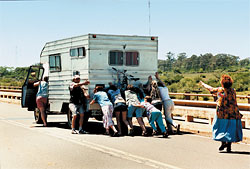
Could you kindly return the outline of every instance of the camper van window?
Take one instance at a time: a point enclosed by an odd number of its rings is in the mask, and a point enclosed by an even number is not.
[[[110,51],[109,54],[109,64],[112,65],[122,65],[123,63],[123,52],[121,51]]]
[[[79,48],[78,47],[78,52],[79,56],[85,56],[86,55],[85,50],[85,48],[83,47]]]
[[[126,52],[126,65],[129,66],[138,66],[139,64],[139,53],[137,52]]]
[[[83,47],[78,48],[70,49],[70,56],[73,57],[81,57],[86,56],[85,48]]]
[[[50,55],[49,57],[49,61],[50,71],[61,71],[61,59],[59,54],[57,55]]]

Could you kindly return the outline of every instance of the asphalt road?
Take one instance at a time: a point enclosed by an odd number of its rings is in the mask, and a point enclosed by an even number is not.
[[[46,128],[34,123],[33,112],[29,112],[18,105],[4,103],[0,103],[0,169],[70,169],[68,168],[77,169],[117,169],[121,168],[128,169],[145,169],[158,168],[181,169],[211,169],[215,168],[236,169],[246,169],[250,168],[250,145],[244,144],[232,144],[233,153],[219,152],[218,149],[220,143],[212,140],[211,138],[198,136],[190,133],[183,133],[179,135],[170,135],[169,138],[161,138],[161,136],[147,137],[138,136],[132,137],[128,136],[120,137],[111,137],[102,135],[103,130],[102,123],[91,119],[87,126],[87,130],[91,133],[82,135],[72,135],[70,130],[67,126],[67,122],[66,115],[54,115],[48,116],[49,127]]]

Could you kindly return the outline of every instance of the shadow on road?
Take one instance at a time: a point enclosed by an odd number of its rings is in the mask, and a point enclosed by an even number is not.
[[[250,155],[250,152],[242,151],[232,151],[230,152],[221,152],[219,153],[230,154],[239,154],[246,155]]]
[[[101,135],[105,133],[105,128],[104,130],[102,121],[90,121],[83,126],[84,130],[88,132],[88,134],[90,134]],[[69,127],[67,122],[48,122],[48,124],[47,128],[57,128],[69,130],[70,133],[71,128]],[[138,126],[134,126],[134,132],[133,136],[141,136],[142,132],[141,128]],[[170,139],[172,135],[181,135],[194,134],[190,132],[181,131],[180,133],[173,133],[169,135]],[[123,136],[124,136],[128,135],[128,131],[125,125],[122,125],[122,130]],[[148,127],[146,127],[148,134],[146,137],[151,137],[153,132],[152,128]],[[158,135],[153,137],[158,138],[163,138],[161,134]],[[36,125],[35,128],[38,127],[44,127],[41,125]],[[111,136],[113,133],[111,130],[110,132]],[[116,124],[115,127],[117,128]],[[166,139],[165,137],[164,139]]]

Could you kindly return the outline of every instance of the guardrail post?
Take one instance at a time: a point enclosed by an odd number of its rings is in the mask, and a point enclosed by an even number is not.
[[[250,98],[248,98],[248,104],[250,104]],[[250,94],[247,95],[250,96]]]
[[[243,120],[241,120],[243,130],[244,129],[246,128],[246,122],[243,118]]]
[[[209,124],[212,125],[213,123],[214,116],[212,115],[210,115],[209,118]]]
[[[185,121],[188,122],[193,122],[193,116],[189,115],[186,115],[185,117]]]
[[[185,100],[190,100],[190,95],[185,95],[185,94],[189,94],[191,92],[185,92],[184,97],[185,97]]]

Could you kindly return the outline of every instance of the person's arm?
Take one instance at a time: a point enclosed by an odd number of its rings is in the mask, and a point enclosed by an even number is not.
[[[78,87],[83,85],[87,85],[91,83],[87,80],[85,82],[79,83],[75,83],[75,82],[70,85],[70,89],[72,90],[73,88]]]
[[[35,87],[39,86],[39,85],[41,81],[37,81],[39,82],[36,82],[32,85]]]
[[[212,89],[214,88],[210,86],[201,81],[200,80],[199,84],[206,89],[210,91],[214,90]]]
[[[86,85],[90,84],[90,81],[86,80],[84,81],[86,82],[78,83],[78,86]]]
[[[140,104],[133,104],[134,107],[144,108],[144,106]]]
[[[95,103],[95,102],[94,98],[89,104],[91,105]]]
[[[165,88],[166,86],[161,80],[159,77],[159,76],[158,72],[155,72],[155,76],[159,83],[160,82]]]
[[[145,89],[149,92],[151,88],[152,78],[151,74],[148,78],[148,80],[146,84],[144,85],[146,86]]]
[[[93,99],[89,104],[94,104],[96,101],[95,102],[96,98],[96,94],[94,94]]]
[[[218,94],[218,89],[220,88],[214,88],[208,85],[201,81],[200,82],[199,84],[206,89],[209,90],[210,93],[214,95],[216,95],[217,92]]]
[[[125,92],[125,97],[126,105],[128,105],[129,100],[129,96],[128,98],[129,91],[127,89]]]

